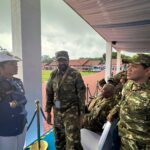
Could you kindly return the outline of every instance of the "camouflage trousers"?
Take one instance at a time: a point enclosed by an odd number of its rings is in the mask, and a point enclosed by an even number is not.
[[[125,138],[121,138],[121,150],[150,150],[150,143],[149,145],[141,143],[142,142],[138,142],[130,139]]]
[[[83,149],[80,142],[80,119],[77,107],[72,107],[63,112],[56,110],[54,112],[54,124],[55,140],[56,150],[83,150]]]

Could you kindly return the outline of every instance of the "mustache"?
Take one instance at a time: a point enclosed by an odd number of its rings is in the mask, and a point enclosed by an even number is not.
[[[68,65],[69,64],[59,64],[58,67],[60,70],[65,71],[67,69]]]

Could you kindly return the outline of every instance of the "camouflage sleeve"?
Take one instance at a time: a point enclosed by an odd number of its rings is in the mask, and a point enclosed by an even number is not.
[[[110,112],[110,114],[114,117],[118,112],[119,114],[120,108],[121,103],[125,100],[125,94],[128,88],[128,84],[126,83],[123,87],[121,94],[121,99],[118,103],[116,106],[115,104],[115,106]]]
[[[78,73],[76,77],[76,81],[75,81],[77,93],[79,100],[79,104],[80,114],[83,114],[84,113],[85,103],[85,96],[86,88],[84,82],[80,73]]]
[[[104,124],[106,120],[106,118],[109,113],[110,109],[114,106],[114,102],[113,101],[115,100],[110,101],[112,100],[108,101],[107,101],[99,105],[99,103],[97,108],[95,105],[95,109],[94,109],[88,114],[84,116],[84,122],[90,125],[94,124],[95,122],[99,122],[100,124]]]
[[[122,94],[121,99],[110,112],[110,114],[114,117],[118,112],[119,114],[120,109],[120,105],[121,105],[125,98],[124,94],[126,89],[126,87],[125,85],[122,91],[122,92],[121,96]]]
[[[109,114],[112,114],[110,115],[114,116],[118,113],[120,109],[120,105],[122,100],[116,105],[115,106],[112,110],[111,110]]]
[[[48,112],[50,112],[53,105],[54,93],[52,85],[52,79],[53,73],[51,74],[46,87],[46,107],[45,111]]]

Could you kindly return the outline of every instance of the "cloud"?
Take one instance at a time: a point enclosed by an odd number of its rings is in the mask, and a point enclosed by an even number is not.
[[[45,0],[47,1],[42,1],[42,53],[45,54],[48,52],[53,56],[57,50],[61,50],[62,49],[68,50],[71,58],[88,57],[98,57],[102,55],[105,51],[105,45],[106,43],[93,29],[64,2],[59,0],[50,0],[52,1]]]
[[[11,33],[0,33],[0,46],[3,48],[7,49],[8,51],[12,51],[12,37]]]
[[[11,32],[11,16],[10,13],[11,15],[10,1],[11,0],[1,0],[0,5],[0,33]]]
[[[50,55],[50,57],[54,57],[56,51],[61,50],[68,50],[69,54],[70,54],[70,58],[89,57],[97,57],[102,55],[105,51],[105,42],[87,23],[70,8],[67,4],[62,1],[64,0],[42,0],[41,3],[41,13],[42,19],[41,17],[42,33],[42,54],[45,55]],[[11,21],[10,0],[1,0],[0,11],[1,22],[0,35],[0,46],[4,47],[5,48],[12,49],[11,28]]]
[[[67,30],[62,30],[61,28],[54,26],[56,27],[52,27],[52,25],[45,25],[42,36],[42,46],[43,52],[45,55],[48,51],[53,57],[56,51],[64,49],[69,51],[70,57],[70,58],[89,57],[98,57],[102,55],[104,53],[105,49],[105,42],[102,38],[101,39],[97,33],[92,34],[87,32],[84,35],[83,33],[81,34],[68,33]]]

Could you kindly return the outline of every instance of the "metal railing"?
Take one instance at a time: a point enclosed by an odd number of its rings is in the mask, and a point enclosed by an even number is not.
[[[40,150],[41,146],[41,140],[40,135],[41,137],[40,132],[40,111],[45,121],[47,121],[46,117],[41,107],[40,106],[39,102],[37,99],[35,102],[35,108],[36,108],[32,118],[27,128],[27,132],[28,131],[32,124],[35,117],[36,115],[37,117],[37,135],[38,149]],[[52,123],[51,125],[53,125]]]

